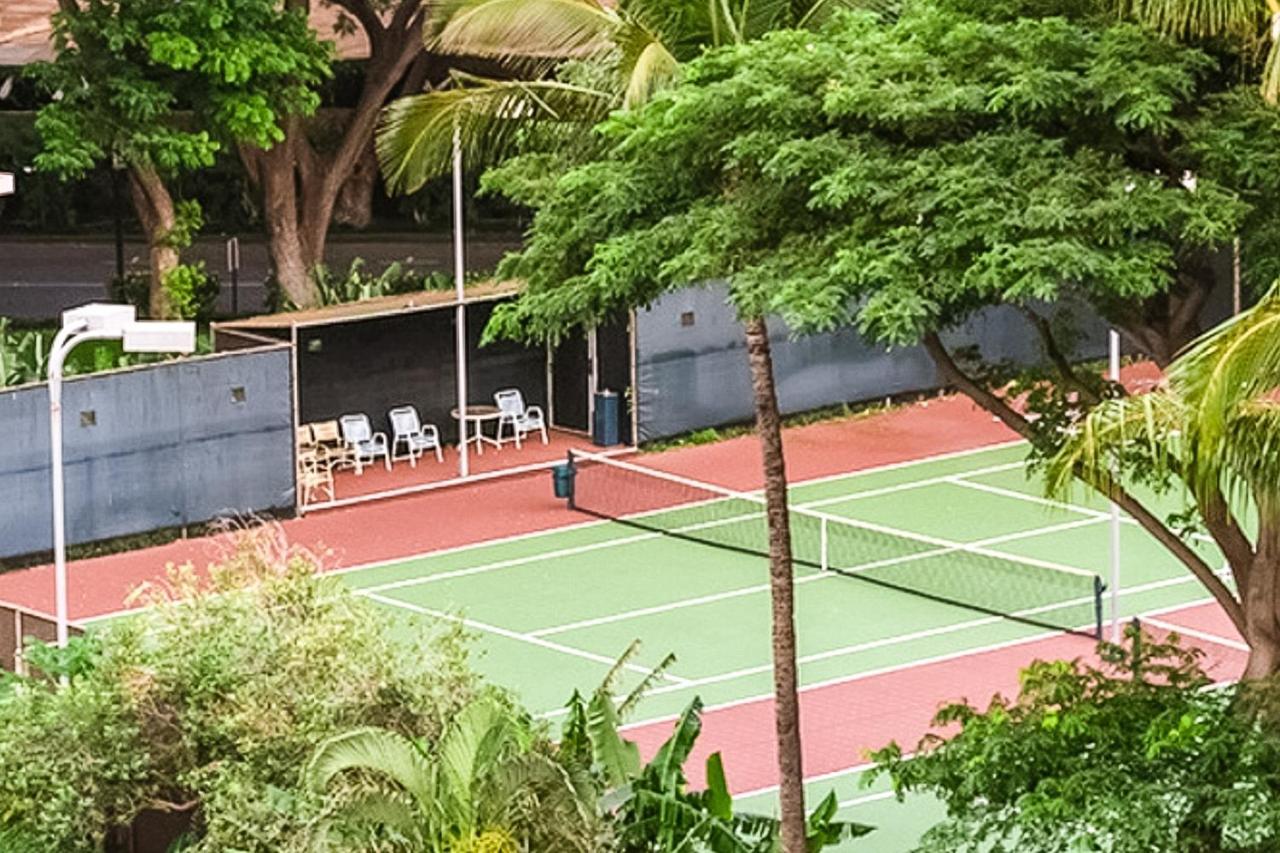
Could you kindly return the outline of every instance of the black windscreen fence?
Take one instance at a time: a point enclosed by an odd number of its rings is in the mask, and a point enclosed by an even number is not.
[[[377,430],[390,430],[386,412],[399,405],[414,404],[425,423],[434,423],[448,441],[457,441],[457,425],[449,412],[456,407],[455,308],[451,307],[375,317],[320,326],[299,327],[297,333],[299,420],[304,423],[334,419],[348,413],[366,413]],[[468,397],[470,404],[492,404],[495,390],[518,387],[528,404],[546,405],[546,368],[544,348],[501,342],[481,347],[479,343],[496,303],[478,302],[467,305],[468,353]]]

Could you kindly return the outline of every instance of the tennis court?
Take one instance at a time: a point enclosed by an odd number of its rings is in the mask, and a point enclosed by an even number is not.
[[[574,500],[584,519],[581,525],[348,570],[343,575],[354,589],[408,619],[441,617],[463,621],[476,635],[481,672],[515,691],[534,713],[553,719],[573,689],[591,689],[634,638],[643,641],[642,654],[631,666],[637,678],[671,652],[677,661],[640,706],[634,731],[674,714],[697,695],[712,709],[746,708],[771,692],[769,597],[761,499],[668,475],[649,474],[639,456],[631,463],[585,458],[576,465]],[[1074,502],[1048,501],[1024,472],[1025,444],[1013,443],[797,484],[792,491],[798,638],[802,683],[812,690],[859,680],[874,692],[873,676],[918,672],[929,680],[927,665],[949,661],[962,671],[982,653],[1049,641],[1056,654],[1086,654],[1110,592],[1099,593],[1097,579],[1109,574],[1109,512],[1105,503],[1079,494]],[[1119,598],[1122,615],[1167,614],[1157,625],[1190,628],[1193,638],[1239,655],[1239,640],[1176,618],[1205,600],[1205,592],[1139,526],[1122,525],[1123,567]],[[805,720],[831,742],[807,745],[806,772],[826,778],[819,788],[837,787],[851,817],[872,821],[890,802],[882,791],[857,789],[855,768],[865,762],[865,745],[851,734],[867,726],[867,709],[844,703],[819,720]],[[767,809],[772,798],[770,728],[724,739],[730,784],[749,797],[748,805]],[[881,720],[920,698],[909,682],[898,682],[897,693],[867,697]],[[908,808],[915,832],[939,817],[935,803]],[[975,673],[970,699],[985,702],[991,691]],[[1207,540],[1197,542],[1213,565],[1222,563]],[[923,691],[929,714],[941,697]],[[874,849],[895,849],[886,833]],[[1154,506],[1169,502],[1145,495]]]

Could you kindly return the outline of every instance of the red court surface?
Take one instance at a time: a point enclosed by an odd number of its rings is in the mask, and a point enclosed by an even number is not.
[[[1018,694],[1018,673],[1034,661],[1081,658],[1096,661],[1092,640],[1062,633],[1028,641],[1016,641],[975,654],[971,652],[898,667],[801,689],[802,734],[805,777],[830,774],[867,763],[869,752],[896,740],[907,752],[913,751],[922,737],[932,729],[931,720],[942,705],[963,700],[983,708],[996,693],[1012,698]],[[692,784],[702,785],[706,756],[720,750],[728,779],[735,795],[776,785],[777,771],[772,698],[761,698],[710,709],[703,715],[703,730],[687,768]],[[1246,653],[1235,647],[1183,636],[1183,642],[1196,645],[1205,653],[1201,663],[1208,675],[1218,682],[1234,681],[1244,668]],[[1178,629],[1210,626],[1235,644],[1240,640],[1216,605],[1200,605],[1160,615],[1160,623]],[[639,743],[645,756],[651,756],[672,731],[670,720],[629,728],[626,735]],[[1146,631],[1163,639],[1169,631],[1148,625]]]
[[[410,489],[454,480],[460,476],[459,451],[454,444],[442,449],[442,462],[428,452],[412,466],[407,458],[395,460],[390,471],[381,461],[365,466],[360,474],[347,467],[335,473],[335,499],[340,501],[351,498]],[[550,430],[547,443],[543,444],[540,436],[529,435],[518,448],[512,440],[505,440],[501,448],[486,444],[481,453],[472,445],[467,456],[470,475],[489,474],[515,468],[563,461],[570,450],[598,452],[602,449],[594,446],[587,436],[560,430]],[[312,503],[324,503],[321,498]]]
[[[867,751],[894,740],[911,749],[927,729],[939,706],[962,698],[983,706],[994,693],[1014,694],[1019,670],[1033,660],[1092,655],[1091,642],[1067,635],[1053,635],[1006,644],[975,653],[957,654],[807,687],[802,696],[807,777],[863,765]],[[339,568],[400,559],[427,552],[580,523],[583,519],[553,497],[549,473],[543,471],[313,513],[281,524],[290,541],[329,554],[329,566]],[[881,414],[788,429],[785,434],[788,474],[793,482],[841,474],[1010,441],[1015,436],[964,398],[943,396]],[[125,607],[129,591],[161,576],[167,563],[191,562],[200,567],[216,557],[226,543],[215,537],[177,542],[161,547],[76,562],[70,568],[70,602],[74,619],[113,613]],[[777,783],[771,699],[760,697],[708,709],[691,774],[697,780],[705,754],[721,749],[736,792],[764,789]],[[760,488],[759,446],[750,435],[721,442],[642,456],[645,465],[738,489]],[[1188,630],[1207,652],[1206,665],[1215,680],[1237,678],[1245,660],[1238,637],[1211,604],[1162,613],[1151,631]],[[53,583],[49,566],[0,575],[0,599],[47,612],[52,609]],[[659,721],[629,730],[648,753],[669,733],[670,721]]]

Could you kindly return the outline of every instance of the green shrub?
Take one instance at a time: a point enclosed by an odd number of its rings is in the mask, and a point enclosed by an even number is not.
[[[376,275],[365,271],[366,263],[362,258],[354,259],[344,274],[335,274],[325,265],[318,266],[312,275],[319,292],[322,305],[337,304],[384,296],[408,293],[426,290],[443,290],[452,287],[452,278],[440,272],[418,273],[399,262],[393,262]]]
[[[30,850],[94,851],[112,826],[126,823],[143,805],[199,803],[196,832],[185,849],[195,851],[307,851],[315,849],[326,800],[302,785],[301,770],[320,741],[356,726],[372,725],[407,734],[437,737],[457,711],[483,692],[466,665],[466,646],[456,626],[440,624],[415,635],[334,578],[317,574],[317,557],[283,546],[277,527],[267,526],[240,535],[236,549],[203,578],[190,567],[173,570],[165,588],[148,595],[152,609],[94,632],[91,662],[80,661],[68,687],[42,677],[11,682],[0,695],[0,838],[21,838]]]
[[[140,317],[145,317],[149,311],[150,285],[150,271],[139,269],[127,269],[122,276],[114,276],[107,282],[107,290],[111,302],[130,304],[134,306]]]
[[[220,291],[220,284],[217,276],[208,272],[203,261],[192,264],[180,264],[165,275],[164,287],[174,310],[181,319],[206,322],[213,317]]]

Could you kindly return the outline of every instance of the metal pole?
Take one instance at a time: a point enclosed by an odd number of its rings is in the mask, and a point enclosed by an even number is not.
[[[238,303],[238,274],[240,267],[240,252],[238,238],[233,236],[226,243],[227,268],[231,277],[232,293],[232,316],[239,316]]]
[[[1237,315],[1241,312],[1242,308],[1241,267],[1241,240],[1237,237],[1233,242],[1233,315]]]
[[[1113,500],[1110,504],[1110,548],[1111,556],[1110,591],[1111,639],[1115,644],[1121,640],[1120,593],[1121,579],[1120,575],[1121,561],[1120,553],[1121,543],[1121,519],[1119,506]],[[1118,383],[1120,379],[1120,337],[1118,331],[1111,329],[1109,333],[1109,372],[1111,381]]]
[[[53,544],[55,568],[55,609],[57,646],[64,649],[68,643],[69,623],[66,569],[64,475],[62,423],[62,368],[68,349],[67,342],[74,330],[63,328],[56,334],[51,350],[48,368],[48,384],[52,504]]]
[[[114,227],[115,255],[116,275],[121,280],[125,276],[123,217],[121,209],[121,197],[120,184],[122,172],[119,168],[113,165],[111,173],[112,200]]]
[[[468,399],[467,376],[467,338],[464,277],[465,269],[463,240],[462,155],[460,129],[455,124],[453,138],[453,164],[452,175],[456,312],[457,403],[459,415],[459,475],[466,478],[469,474],[469,454],[466,413]]]

